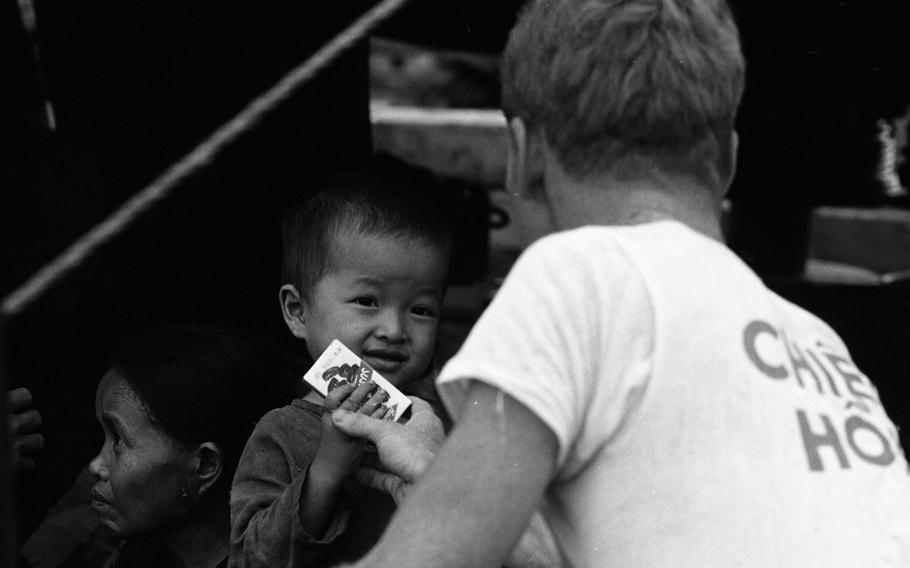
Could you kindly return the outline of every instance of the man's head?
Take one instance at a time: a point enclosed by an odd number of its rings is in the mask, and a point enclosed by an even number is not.
[[[744,69],[737,29],[724,0],[532,0],[513,29],[503,57],[502,80],[502,105],[509,119],[519,118],[528,135],[545,141],[567,174],[579,182],[608,173],[621,179],[647,177],[655,168],[665,173],[692,176],[711,186],[726,185],[732,176],[735,149],[734,120],[743,89]]]
[[[428,367],[435,344],[437,326],[452,245],[446,222],[438,209],[433,178],[427,173],[384,162],[375,171],[366,174],[348,175],[333,179],[316,194],[288,212],[283,223],[284,257],[280,300],[286,324],[295,336],[306,340],[309,354],[316,358],[333,339],[339,339],[395,385],[416,380]]]

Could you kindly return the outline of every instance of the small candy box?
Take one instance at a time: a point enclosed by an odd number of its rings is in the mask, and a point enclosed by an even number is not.
[[[305,374],[303,379],[321,395],[325,396],[339,384],[345,382],[360,384],[371,380],[388,394],[389,398],[384,404],[389,410],[385,418],[396,421],[400,419],[411,403],[410,399],[402,393],[394,386],[337,339],[332,341],[310,369]]]

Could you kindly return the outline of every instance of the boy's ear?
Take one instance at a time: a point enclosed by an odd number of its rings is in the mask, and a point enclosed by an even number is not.
[[[288,328],[295,337],[306,340],[305,309],[304,302],[295,286],[290,284],[284,284],[279,291],[279,299],[284,320]]]
[[[195,489],[197,497],[201,496],[216,483],[223,473],[223,457],[220,448],[215,444],[211,442],[204,442],[198,446],[196,450],[195,474]]]

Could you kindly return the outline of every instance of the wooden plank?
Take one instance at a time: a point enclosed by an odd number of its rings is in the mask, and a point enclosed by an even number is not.
[[[502,187],[504,183],[507,150],[506,121],[501,111],[489,109],[439,109],[374,105],[371,109],[374,148],[393,154],[408,162],[425,167],[439,173],[474,182],[484,183],[492,187]]]
[[[810,258],[842,263],[868,269],[881,274],[910,270],[910,211],[894,208],[875,208],[819,207],[814,211],[810,227]]]

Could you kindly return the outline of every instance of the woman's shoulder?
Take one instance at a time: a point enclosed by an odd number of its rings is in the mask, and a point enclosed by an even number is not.
[[[104,565],[104,568],[177,568],[178,566],[166,545],[158,539],[147,537],[139,537],[125,541]],[[226,568],[229,557],[225,557],[215,568]]]
[[[108,568],[176,568],[176,564],[164,543],[154,538],[140,536],[123,541],[104,566]]]

